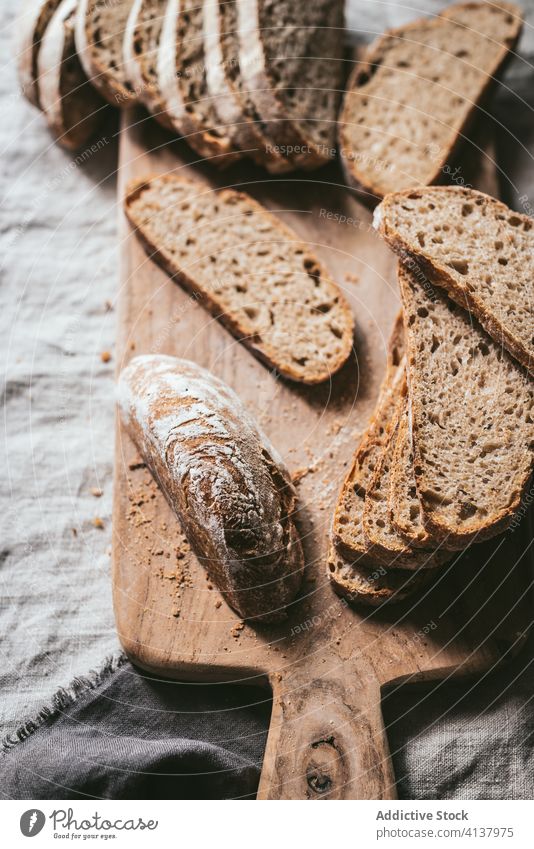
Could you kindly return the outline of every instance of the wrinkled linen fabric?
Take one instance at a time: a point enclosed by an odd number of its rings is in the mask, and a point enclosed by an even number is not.
[[[8,749],[0,767],[2,782],[10,781],[8,795],[45,796],[47,781],[57,782],[57,765],[43,758],[45,734],[59,735],[61,750],[75,752],[81,742],[72,735],[76,723],[63,723],[43,705],[67,705],[56,692],[118,652],[111,602],[110,559],[114,410],[113,398],[115,318],[114,301],[118,289],[117,184],[117,118],[111,112],[95,141],[77,155],[64,152],[52,141],[41,115],[20,96],[12,60],[14,4],[0,0],[0,43],[3,66],[0,78],[0,162],[2,189],[0,208],[0,349],[4,414],[2,447],[0,582],[0,731],[6,737],[23,727],[34,733]],[[401,795],[407,798],[532,798],[534,783],[532,764],[532,695],[527,676],[507,686],[494,677],[491,684],[503,696],[483,715],[484,690],[459,700],[442,692],[421,701],[411,687],[388,695],[385,704],[388,729]],[[533,117],[534,0],[525,0],[526,27],[516,56],[492,104],[502,196],[512,207],[532,214],[534,207],[534,122]],[[220,785],[196,783],[194,792],[227,796],[247,795],[258,776],[258,756],[236,742],[230,753],[211,738],[193,710],[199,693],[175,684],[164,698],[173,707],[167,724],[158,725],[162,760],[172,748],[172,772],[187,772],[200,745],[205,763],[229,758],[233,765]],[[442,2],[421,2],[415,7],[395,2],[350,0],[347,16],[354,44],[373,40],[385,27],[400,25],[420,14],[439,11]],[[99,739],[117,740],[116,759],[129,757],[99,683],[85,694],[82,709],[99,715]],[[128,704],[141,703],[139,676],[128,666],[105,674],[105,686],[121,686]],[[200,714],[216,704],[223,690],[205,688],[197,706]],[[250,719],[256,740],[261,740],[269,719],[261,712]],[[137,734],[151,737],[151,715],[137,711]],[[84,785],[82,758],[74,758],[81,775],[68,777],[72,788]],[[173,713],[186,703],[189,714],[177,725]],[[451,698],[450,709],[440,712],[440,700]],[[179,782],[172,785],[177,797],[186,790]],[[236,705],[229,724],[241,716]],[[93,795],[106,795],[101,784]],[[154,704],[162,696],[152,690]]]

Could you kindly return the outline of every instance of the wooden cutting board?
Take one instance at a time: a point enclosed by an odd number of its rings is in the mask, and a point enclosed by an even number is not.
[[[214,184],[242,188],[271,208],[300,234],[327,264],[351,303],[356,319],[355,356],[331,383],[313,388],[291,385],[264,367],[213,318],[150,261],[122,219],[121,284],[118,300],[118,370],[135,354],[162,353],[189,358],[213,371],[234,388],[280,452],[297,481],[307,570],[302,597],[284,624],[253,629],[243,624],[212,587],[187,546],[176,521],[126,435],[117,428],[114,507],[113,586],[117,628],[123,647],[133,662],[151,672],[176,679],[267,684],[272,690],[273,710],[259,791],[261,799],[394,799],[394,781],[380,707],[381,686],[394,680],[468,674],[491,668],[519,649],[531,620],[531,570],[526,552],[530,538],[525,520],[515,532],[483,544],[456,558],[418,599],[382,610],[353,610],[333,593],[325,571],[327,536],[335,500],[359,438],[372,413],[385,364],[387,338],[399,306],[393,256],[370,227],[371,213],[348,193],[335,166],[310,175],[273,179],[251,166],[239,164],[220,175],[192,163],[192,154],[135,110],[124,119],[120,155],[120,192],[130,177],[174,170]],[[484,154],[475,185],[497,193],[491,158]]]

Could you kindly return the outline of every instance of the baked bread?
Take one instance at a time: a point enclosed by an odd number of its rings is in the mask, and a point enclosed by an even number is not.
[[[268,136],[268,129],[262,123],[249,94],[245,89],[239,65],[239,47],[237,33],[237,10],[235,0],[204,0],[203,12],[204,49],[206,64],[206,86],[221,124],[225,125],[230,140],[258,164],[264,166],[270,173],[284,173],[294,169],[294,165],[290,160],[274,150],[275,141]]]
[[[332,538],[336,548],[346,560],[374,568],[380,561],[364,537],[362,521],[366,494],[388,439],[388,426],[395,413],[403,384],[405,380],[403,327],[401,314],[396,320],[388,347],[388,356],[385,376],[380,391],[375,411],[355,453],[350,471],[344,482],[335,508],[332,525]]]
[[[339,123],[339,146],[347,183],[378,197],[410,187],[432,184],[444,176],[458,144],[465,135],[466,126],[518,40],[521,30],[521,10],[514,4],[499,1],[488,3],[467,3],[451,5],[438,17],[418,20],[401,28],[388,31],[371,46],[362,63],[358,63],[349,80]]]
[[[351,353],[353,342],[353,319],[349,306],[323,266],[296,234],[250,197],[232,190],[214,191],[197,181],[166,175],[132,181],[127,188],[125,210],[150,256],[188,290],[201,296],[204,306],[257,356],[291,380],[312,384],[327,380],[343,365]]]
[[[160,92],[158,82],[157,63],[160,40],[167,0],[133,0],[124,35],[123,52],[126,74],[140,102],[144,104],[158,122],[166,128],[171,128],[172,124],[165,111],[163,99]]]
[[[216,112],[213,99],[209,97],[207,89],[203,34],[203,3],[198,0],[168,0],[160,40],[160,48],[158,56],[158,86],[162,96],[165,110],[178,134],[186,138],[189,145],[203,158],[220,167],[226,167],[241,156],[233,144],[227,128],[220,122]]]
[[[117,107],[129,107],[138,100],[132,85],[126,74],[123,51],[124,35],[133,0],[78,0],[75,35],[78,54],[85,72],[92,83],[111,104]]]
[[[118,397],[121,420],[176,515],[195,554],[231,606],[244,618],[259,622],[274,622],[285,618],[287,605],[293,601],[300,587],[304,564],[301,543],[294,521],[296,494],[283,462],[258,428],[234,392],[216,377],[194,363],[166,356],[137,356],[120,375]]]
[[[42,37],[38,57],[39,90],[40,102],[49,127],[58,142],[67,149],[76,150],[83,146],[98,131],[107,108],[105,102],[89,82],[77,57],[74,36],[74,25],[77,0],[63,0],[50,20]]]
[[[18,75],[21,89],[26,98],[36,107],[40,107],[39,86],[39,73],[37,65],[38,55],[44,33],[61,0],[28,0],[23,5],[22,10],[17,19],[16,29],[17,35],[17,43],[16,47]]]
[[[534,375],[534,223],[531,217],[514,212],[501,202],[478,191],[456,187],[433,187],[390,195],[375,210],[374,225],[392,248],[404,258],[408,257],[418,266],[422,276],[428,276],[434,284],[443,288],[460,306],[469,309],[498,345],[502,345]]]
[[[301,5],[288,0],[236,0],[238,16],[239,64],[244,87],[262,121],[279,150],[301,168],[315,168],[332,160],[336,153],[336,122],[343,80],[344,21],[342,0],[311,0]]]
[[[400,264],[398,273],[404,309],[407,356],[407,370],[410,395],[415,478],[425,526],[435,538],[443,540],[447,548],[463,548],[472,542],[484,540],[505,529],[519,507],[531,473],[534,450],[534,384],[525,371],[483,331],[468,314],[427,282],[425,286]]]

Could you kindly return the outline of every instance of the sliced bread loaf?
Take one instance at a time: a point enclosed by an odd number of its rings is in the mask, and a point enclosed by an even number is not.
[[[175,129],[200,156],[221,167],[229,165],[240,156],[232,142],[229,132],[219,119],[215,109],[213,99],[209,97],[206,79],[206,58],[204,52],[203,27],[203,4],[197,0],[168,0],[160,40],[158,59],[158,86],[163,98],[164,108]]]
[[[388,569],[381,564],[364,565],[360,558],[353,562],[344,558],[332,544],[328,556],[328,572],[334,591],[351,604],[361,604],[372,607],[378,607],[385,603],[400,603],[416,593],[431,581],[435,573],[431,570],[410,571],[399,569]]]
[[[411,405],[415,479],[426,528],[450,548],[461,548],[494,535],[507,527],[519,505],[531,473],[534,453],[534,384],[526,372],[483,331],[469,315],[428,283],[424,286],[404,266],[399,266],[399,280],[404,308],[407,354],[407,368]]]
[[[167,0],[134,0],[130,11],[125,30],[123,49],[126,74],[138,98],[149,110],[157,121],[168,129],[173,125],[165,112],[163,99],[158,86],[157,61],[160,40]]]
[[[79,0],[76,18],[76,47],[84,70],[93,84],[110,103],[117,107],[128,107],[138,99],[126,72],[123,51],[125,31],[133,0]]]
[[[29,0],[24,5],[17,19],[16,31],[17,35],[17,43],[16,47],[19,82],[24,96],[35,106],[40,107],[39,86],[38,55],[44,33],[61,0]]]
[[[215,192],[196,181],[166,175],[134,181],[128,187],[125,202],[126,214],[135,227],[149,254],[186,288],[200,295],[204,304],[232,333],[258,356],[290,379],[311,384],[327,380],[348,359],[353,343],[353,320],[351,312],[339,289],[316,257],[295,233],[247,195],[230,190]]]
[[[204,48],[206,60],[206,81],[208,93],[213,99],[214,107],[221,123],[226,126],[228,134],[234,144],[248,154],[252,159],[272,173],[284,173],[294,168],[291,160],[276,152],[273,139],[268,136],[268,130],[262,123],[251,99],[244,86],[239,64],[239,48],[237,34],[237,10],[235,0],[204,0],[203,6],[204,18]]]
[[[344,21],[342,0],[311,0],[303,5],[287,0],[236,0],[238,16],[239,64],[244,86],[269,134],[281,152],[291,158],[300,168],[315,168],[335,158],[337,115],[343,79]]]
[[[99,128],[107,107],[104,101],[87,79],[76,53],[74,34],[75,15],[77,0],[63,0],[50,20],[42,38],[38,58],[39,88],[40,102],[50,129],[59,143],[70,150],[77,150],[89,140]]]
[[[428,185],[440,178],[465,130],[467,122],[518,40],[522,24],[520,7],[499,0],[498,3],[472,2],[450,6],[439,16],[414,22],[404,27],[387,32],[371,46],[362,64],[356,67],[348,83],[339,125],[339,145],[347,182],[378,197],[413,186]]]
[[[435,285],[442,287],[461,307],[469,309],[498,344],[503,346],[534,375],[534,221],[528,216],[516,213],[499,201],[478,191],[456,187],[433,187],[389,195],[375,211],[375,226],[393,249],[406,259],[406,254],[419,265],[422,276],[428,276]]]
[[[380,391],[375,411],[355,453],[350,471],[345,480],[337,501],[334,513],[332,527],[332,538],[335,546],[346,559],[352,561],[356,559],[363,565],[375,566],[378,560],[375,554],[364,537],[362,521],[366,494],[386,444],[388,436],[388,425],[394,415],[405,378],[404,365],[404,348],[402,318],[399,314],[395,323],[389,345],[386,372]]]

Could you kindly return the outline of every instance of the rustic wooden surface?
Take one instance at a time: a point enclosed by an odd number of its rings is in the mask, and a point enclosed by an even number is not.
[[[191,163],[192,156],[181,143],[174,143],[139,111],[126,116],[122,133],[120,174],[121,191],[129,177],[174,170],[222,185],[242,187],[276,212],[308,241],[327,264],[352,305],[357,323],[354,358],[330,384],[313,389],[290,384],[269,371],[148,259],[123,220],[122,265],[117,356],[119,369],[135,354],[160,352],[193,359],[230,383],[259,422],[299,480],[300,520],[307,560],[307,575],[301,599],[293,606],[286,624],[252,629],[242,623],[207,580],[180,533],[180,529],[126,434],[117,428],[114,511],[114,601],[119,638],[133,662],[152,672],[179,679],[269,684],[273,695],[273,712],[259,791],[260,799],[395,798],[395,788],[380,708],[381,685],[399,679],[479,673],[519,649],[531,619],[531,573],[526,551],[528,535],[525,521],[514,533],[475,548],[452,561],[420,599],[379,611],[351,609],[331,591],[325,568],[327,536],[334,501],[358,439],[372,412],[384,367],[387,338],[399,305],[392,255],[370,228],[370,213],[345,190],[335,166],[307,177],[291,176],[274,180],[255,168],[238,164],[219,176]],[[477,186],[497,193],[491,157],[484,155]],[[328,214],[348,216],[346,224]]]

